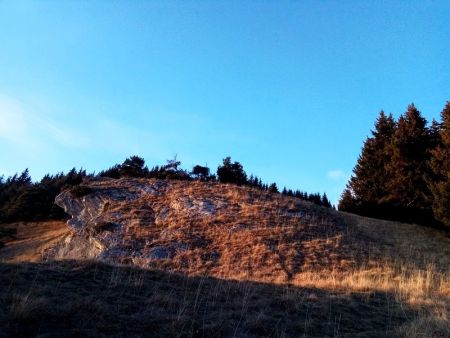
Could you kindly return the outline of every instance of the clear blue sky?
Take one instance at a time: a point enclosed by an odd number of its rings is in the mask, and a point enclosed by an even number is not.
[[[97,171],[123,161],[128,155],[137,154],[145,158],[149,166],[163,163],[177,153],[185,168],[207,163],[214,171],[225,155],[241,162],[248,173],[255,173],[265,181],[313,192],[326,192],[336,202],[356,161],[362,144],[381,108],[398,116],[413,101],[428,119],[437,116],[450,96],[450,1],[105,1],[0,1],[0,174],[9,175],[28,167],[34,179],[39,179],[47,172],[65,171],[75,166]]]

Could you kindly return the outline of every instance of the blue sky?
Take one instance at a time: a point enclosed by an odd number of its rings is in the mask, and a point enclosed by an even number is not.
[[[198,164],[208,164],[214,171],[225,155],[241,162],[248,173],[255,173],[265,181],[313,192],[326,192],[336,202],[352,170],[364,141],[381,109],[398,116],[413,101],[428,120],[437,116],[450,96],[450,1],[444,1],[82,1],[0,1],[0,172],[7,176],[28,167],[34,179],[39,179],[47,172],[65,171],[75,166],[97,171],[121,162],[129,155],[138,154],[145,158],[149,166],[162,163],[177,154],[186,169]]]

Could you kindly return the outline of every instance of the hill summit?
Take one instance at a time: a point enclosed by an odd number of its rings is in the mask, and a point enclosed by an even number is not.
[[[245,277],[255,279],[286,281],[291,280],[302,270],[314,268],[343,269],[355,264],[355,257],[361,256],[361,246],[345,235],[347,228],[339,214],[329,209],[317,207],[311,203],[255,189],[219,183],[145,179],[104,179],[92,180],[87,184],[70,189],[57,196],[56,203],[73,217],[67,223],[73,232],[47,255],[56,258],[95,258],[108,263],[132,264],[141,267],[163,267],[172,271],[238,278]]]

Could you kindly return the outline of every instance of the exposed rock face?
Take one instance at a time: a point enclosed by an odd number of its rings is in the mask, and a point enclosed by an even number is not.
[[[55,203],[64,209],[72,217],[67,223],[74,230],[74,234],[64,245],[64,249],[59,248],[57,256],[76,256],[82,246],[81,242],[85,245],[83,257],[96,258],[109,262],[139,263],[140,266],[150,261],[171,258],[179,251],[188,250],[189,243],[173,243],[167,242],[162,245],[154,242],[152,236],[145,236],[146,229],[150,229],[163,224],[172,210],[179,214],[185,214],[194,217],[211,215],[214,211],[214,206],[211,201],[191,199],[184,197],[173,200],[170,204],[170,208],[166,208],[156,202],[161,196],[165,195],[167,188],[167,182],[151,180],[125,179],[118,180],[106,179],[100,179],[89,184],[88,194],[79,195],[75,190],[66,190],[56,197]]]
[[[67,224],[73,231],[72,236],[48,253],[48,258],[94,258],[105,262],[132,264],[144,267],[155,267],[188,273],[206,273],[219,277],[224,276],[240,278],[244,275],[248,278],[277,279],[293,278],[298,271],[315,266],[345,267],[355,255],[351,246],[358,247],[357,243],[346,241],[346,229],[333,212],[299,200],[244,187],[214,183],[136,179],[97,179],[77,188],[62,192],[55,200],[72,217]]]

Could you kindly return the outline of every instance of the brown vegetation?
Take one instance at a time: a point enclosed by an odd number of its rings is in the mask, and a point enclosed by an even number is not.
[[[164,212],[165,217],[150,227],[140,223],[137,216],[135,227],[127,232],[127,236],[150,240],[156,247],[174,243],[186,243],[187,249],[177,250],[175,256],[154,260],[148,268],[104,265],[87,261],[56,261],[37,264],[20,264],[2,263],[0,284],[8,286],[0,292],[0,324],[9,334],[26,335],[47,334],[51,336],[67,335],[188,336],[269,336],[344,337],[371,336],[450,337],[450,240],[446,233],[420,226],[376,220],[333,211],[292,198],[243,187],[197,182],[170,182],[164,195],[149,195],[147,202],[157,214]],[[212,200],[223,206],[210,215],[192,214],[179,202],[186,200]],[[44,222],[40,231],[38,223],[30,226],[30,237],[42,238],[52,225]],[[6,241],[6,246],[0,250],[0,257],[4,262],[18,259],[5,254],[21,244]],[[58,223],[54,223],[51,238],[65,239],[66,234]],[[139,206],[130,204],[130,215],[139,213]]]
[[[49,221],[47,222],[22,223],[24,222],[0,225],[0,242],[4,244],[0,249],[0,262],[38,262],[43,260],[43,253],[67,236],[71,231],[63,221]]]

